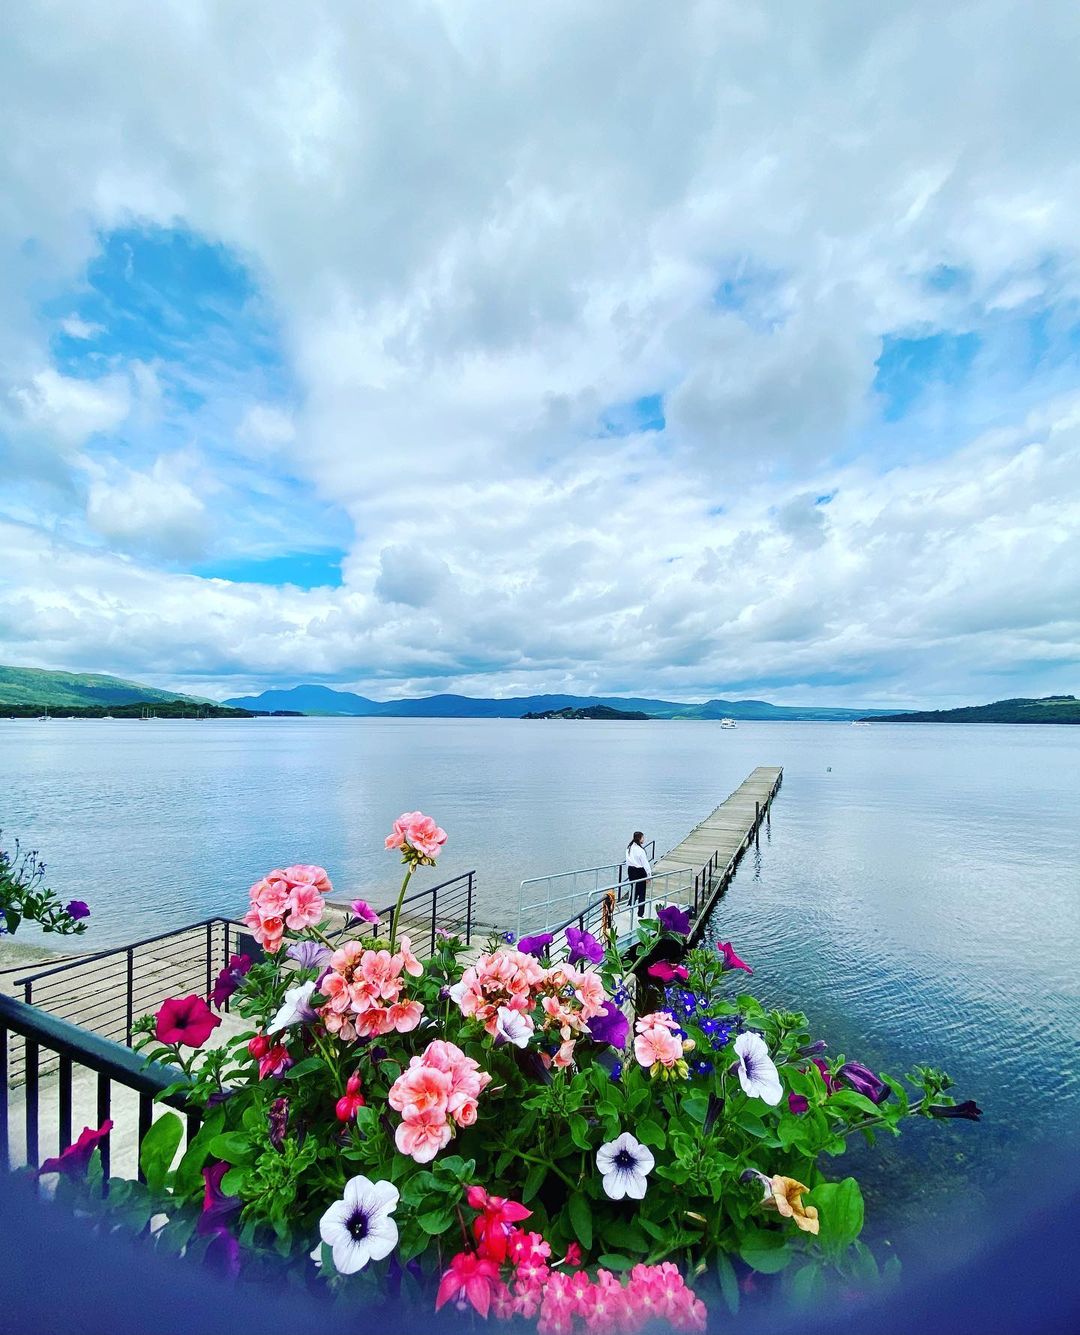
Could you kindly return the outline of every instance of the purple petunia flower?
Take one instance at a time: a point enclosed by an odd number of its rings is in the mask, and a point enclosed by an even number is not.
[[[324,945],[315,941],[300,941],[289,944],[286,954],[298,964],[301,969],[313,969],[321,967],[331,957],[331,951]]]
[[[977,1121],[981,1120],[982,1112],[973,1099],[958,1104],[946,1105],[931,1105],[926,1108],[929,1115],[936,1118],[956,1118]]]
[[[819,1055],[827,1050],[828,1044],[823,1040],[818,1040],[797,1049],[795,1056],[799,1058],[805,1058]]]
[[[243,954],[235,954],[230,957],[229,964],[218,974],[211,996],[212,1005],[220,1009],[226,1001],[234,995],[241,985],[243,978],[251,968],[253,962],[250,956]]]
[[[581,962],[599,963],[603,959],[604,951],[599,941],[591,933],[570,926],[566,931],[566,937],[569,948],[569,963],[574,964]]]
[[[627,1018],[614,1002],[609,1000],[604,1002],[603,1010],[586,1023],[591,1039],[599,1043],[607,1044],[621,1051],[625,1048],[629,1032],[629,1022]]]
[[[65,907],[65,911],[69,917],[76,921],[90,917],[90,908],[84,901],[76,900],[71,900]]]
[[[268,1113],[268,1137],[271,1145],[277,1150],[281,1150],[288,1127],[289,1113],[289,1100],[284,1097],[278,1097],[271,1103]]]
[[[788,1097],[788,1106],[791,1113],[798,1115],[804,1115],[809,1109],[809,1100],[803,1095],[789,1092]]]
[[[202,1212],[195,1229],[202,1236],[212,1235],[225,1225],[226,1221],[242,1207],[242,1200],[238,1197],[225,1195],[222,1190],[222,1181],[231,1166],[224,1162],[218,1162],[202,1168],[204,1183],[204,1195]]]
[[[660,927],[667,932],[685,937],[689,935],[690,929],[690,919],[689,912],[674,905],[668,905],[658,910],[657,917]]]
[[[554,939],[552,933],[543,933],[532,936],[522,937],[517,944],[517,949],[523,953],[528,954],[540,959],[546,954]]]
[[[205,1252],[204,1260],[208,1268],[229,1279],[237,1279],[241,1265],[241,1249],[236,1239],[228,1229],[223,1226],[213,1230]]]
[[[876,1104],[884,1101],[889,1095],[889,1089],[880,1078],[862,1063],[852,1061],[844,1063],[834,1077],[834,1081],[844,1080],[858,1093],[866,1097]]]

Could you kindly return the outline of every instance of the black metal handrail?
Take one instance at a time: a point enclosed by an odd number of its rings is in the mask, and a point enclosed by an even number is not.
[[[40,1166],[40,1091],[41,1057],[42,1049],[58,1057],[56,1113],[56,1139],[60,1153],[72,1144],[72,1088],[74,1068],[79,1067],[97,1073],[96,1110],[99,1127],[112,1113],[112,1085],[117,1084],[134,1091],[139,1097],[138,1143],[152,1124],[154,1101],[163,1101],[185,1113],[188,1144],[197,1131],[200,1119],[198,1112],[187,1108],[182,1091],[165,1095],[166,1090],[185,1078],[179,1069],[149,1062],[128,1048],[17,999],[0,995],[0,1170],[11,1168],[9,1061],[11,1033],[21,1037],[25,1051],[25,1077],[23,1087],[26,1165],[35,1169]],[[110,1165],[109,1137],[101,1142],[102,1169],[107,1182]]]
[[[218,916],[105,951],[78,957],[50,967],[37,969],[16,979],[26,1004],[40,1007],[98,1034],[131,1045],[136,1018],[156,1009],[166,997],[192,991],[209,996],[216,977],[233,953],[262,954],[244,924]],[[435,951],[439,929],[458,932],[471,945],[476,872],[470,871],[410,894],[402,904],[402,919],[414,933],[421,924],[429,954]],[[337,938],[347,931],[356,937],[376,936],[388,924],[394,905],[379,909],[380,926],[352,921],[331,935]],[[414,947],[422,955],[425,942],[417,939]]]

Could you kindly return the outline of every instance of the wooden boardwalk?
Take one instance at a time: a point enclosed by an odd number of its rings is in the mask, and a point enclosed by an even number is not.
[[[656,862],[653,867],[654,876],[688,869],[693,872],[698,883],[699,908],[691,939],[699,935],[707,920],[713,904],[732,876],[743,853],[756,836],[762,821],[768,819],[770,805],[782,782],[782,767],[762,766],[755,769],[747,779],[682,841]]]

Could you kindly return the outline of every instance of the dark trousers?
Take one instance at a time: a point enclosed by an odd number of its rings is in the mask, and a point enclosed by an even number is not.
[[[641,918],[644,914],[644,907],[646,895],[645,889],[647,878],[645,869],[636,867],[629,867],[627,871],[628,878],[632,883],[630,891],[631,908],[635,903],[638,907],[637,917]]]

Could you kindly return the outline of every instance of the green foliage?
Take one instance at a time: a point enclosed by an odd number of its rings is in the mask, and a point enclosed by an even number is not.
[[[272,1038],[285,1043],[293,1065],[279,1078],[261,1078],[247,1043],[280,1008],[286,989],[321,972],[298,970],[282,953],[253,966],[231,1008],[251,1029],[194,1058],[157,1045],[148,1022],[137,1026],[147,1055],[184,1064],[189,1102],[204,1113],[204,1124],[174,1169],[181,1124],[171,1112],[154,1124],[140,1152],[146,1183],[117,1184],[106,1207],[116,1221],[142,1228],[155,1210],[170,1217],[158,1246],[187,1246],[202,1205],[204,1170],[222,1164],[220,1190],[249,1264],[282,1265],[299,1280],[308,1274],[322,1216],[356,1174],[397,1187],[398,1263],[417,1259],[425,1276],[436,1274],[471,1240],[475,1213],[465,1195],[471,1184],[525,1205],[533,1213],[523,1227],[544,1234],[556,1260],[575,1242],[590,1263],[623,1273],[639,1263],[673,1260],[733,1313],[740,1309],[740,1277],[753,1272],[756,1284],[780,1289],[794,1306],[817,1303],[837,1283],[863,1288],[889,1280],[896,1265],[879,1266],[861,1239],[865,1206],[856,1179],[829,1180],[829,1166],[853,1134],[891,1133],[950,1087],[947,1075],[921,1066],[904,1083],[884,1076],[890,1096],[878,1105],[837,1079],[843,1056],[828,1061],[829,1083],[803,1050],[813,1039],[806,1017],[799,1011],[766,1010],[753,995],[736,987],[716,952],[688,953],[689,982],[670,989],[662,1002],[682,1025],[685,1066],[665,1071],[644,1068],[634,1059],[632,1037],[619,1074],[612,1076],[610,1051],[577,1031],[572,1065],[543,1067],[536,1054],[553,1052],[564,1035],[537,1032],[526,1051],[496,1041],[446,995],[462,974],[460,939],[446,939],[404,990],[425,1007],[421,1028],[363,1043],[342,1042],[318,1025],[296,1025]],[[387,1102],[394,1081],[435,1037],[453,1043],[492,1077],[478,1101],[476,1124],[454,1128],[454,1140],[431,1161],[421,1164],[396,1149],[399,1115]],[[597,1164],[597,1151],[627,1131],[655,1158],[643,1200],[608,1199]],[[749,1030],[761,1035],[777,1068],[785,1094],[775,1106],[745,1092],[736,1070],[735,1038]],[[350,1122],[338,1121],[335,1110],[351,1076],[359,1076],[365,1103]],[[325,1247],[326,1274],[334,1286],[365,1293],[383,1271],[374,1265],[356,1277],[334,1276]],[[610,944],[599,972],[609,995],[629,970]],[[773,1184],[780,1178],[795,1180],[796,1217],[775,1207]],[[663,938],[655,920],[643,924],[638,948],[648,951]]]
[[[63,935],[80,935],[86,931],[87,924],[72,917],[55,893],[44,886],[45,865],[34,850],[24,850],[17,838],[12,849],[8,852],[0,842],[0,934],[14,935],[23,921],[37,923],[45,932]]]

